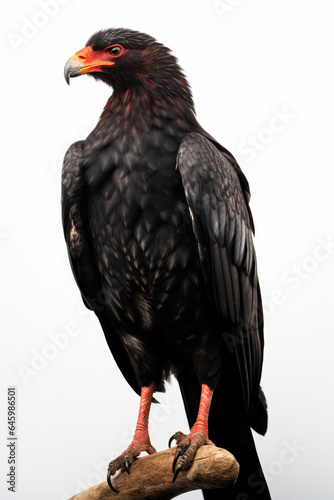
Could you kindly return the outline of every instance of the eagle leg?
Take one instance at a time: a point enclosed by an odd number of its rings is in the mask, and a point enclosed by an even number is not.
[[[169,447],[172,440],[176,439],[177,446],[173,464],[173,471],[174,473],[173,482],[175,481],[180,471],[189,469],[198,448],[203,445],[208,444],[214,444],[209,440],[208,433],[208,418],[213,392],[206,384],[203,384],[201,390],[201,395],[199,409],[196,421],[187,436],[181,432],[174,433],[169,442]],[[179,461],[177,460],[181,457]]]
[[[130,474],[130,466],[143,450],[150,454],[156,452],[155,448],[151,445],[148,429],[149,412],[155,387],[156,386],[153,385],[141,388],[141,395],[139,412],[134,436],[131,443],[126,450],[109,464],[107,479],[109,486],[113,491],[117,491],[113,487],[111,481],[111,476],[115,474],[120,469]]]

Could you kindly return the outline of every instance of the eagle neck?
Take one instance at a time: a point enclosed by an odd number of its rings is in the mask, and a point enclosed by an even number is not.
[[[145,86],[138,86],[124,90],[115,89],[114,93],[108,100],[100,118],[100,123],[107,127],[109,121],[112,126],[121,125],[124,131],[135,128],[140,129],[150,128],[156,124],[167,124],[172,121],[176,120],[191,124],[194,124],[196,120],[191,95],[186,87],[178,92],[172,92],[170,86],[165,90],[153,84]]]

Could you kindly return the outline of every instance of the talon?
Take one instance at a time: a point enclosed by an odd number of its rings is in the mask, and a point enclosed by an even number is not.
[[[182,465],[178,465],[174,474],[172,482],[174,483],[179,473],[182,469]]]
[[[111,482],[111,479],[110,478],[112,474],[112,469],[109,469],[107,475],[107,482],[111,490],[115,492],[115,493],[119,493],[113,486]]]
[[[175,467],[178,459],[181,455],[181,453],[178,449],[175,454],[175,457],[174,458],[172,468],[174,474],[175,472]]]
[[[173,434],[169,440],[168,445],[169,448],[171,448],[172,441],[175,439],[176,441],[176,434],[174,434],[174,436]]]
[[[129,461],[127,458],[124,463],[124,468],[125,466],[126,471],[128,474],[129,476],[130,474]]]

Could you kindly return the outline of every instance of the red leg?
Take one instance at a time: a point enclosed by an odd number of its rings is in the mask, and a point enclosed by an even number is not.
[[[173,472],[175,472],[173,480],[174,482],[176,480],[177,476],[181,470],[185,470],[189,468],[196,453],[199,447],[205,444],[214,444],[209,440],[208,433],[208,422],[209,412],[213,395],[213,391],[205,384],[202,384],[201,395],[199,409],[196,421],[190,431],[189,435],[185,436],[182,432],[178,432],[171,437],[170,444],[172,439],[176,439],[177,447],[173,465]],[[181,459],[176,467],[178,459],[181,455]]]
[[[199,409],[197,418],[195,423],[191,430],[190,434],[194,434],[198,432],[203,433],[208,440],[208,422],[209,412],[213,395],[213,391],[205,384],[202,384],[201,395]]]
[[[141,387],[141,395],[139,411],[135,432],[131,443],[125,451],[117,458],[110,462],[109,466],[107,479],[109,486],[113,489],[110,479],[111,475],[115,474],[117,470],[122,469],[130,473],[130,466],[138,455],[143,451],[145,451],[150,454],[156,452],[155,448],[151,445],[148,428],[149,414],[152,398],[155,388],[154,386]]]
[[[141,397],[138,418],[134,436],[132,441],[129,447],[138,447],[143,448],[139,451],[145,451],[150,454],[157,452],[151,444],[149,435],[148,426],[150,408],[154,391],[154,386],[141,388]]]

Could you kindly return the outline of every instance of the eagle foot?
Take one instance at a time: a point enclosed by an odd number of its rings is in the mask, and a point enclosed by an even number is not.
[[[174,438],[175,438],[177,446],[172,468],[174,473],[173,481],[174,483],[180,471],[188,470],[190,468],[194,458],[197,451],[202,445],[209,444],[213,444],[208,438],[204,432],[199,431],[186,435],[181,432],[177,432],[171,437],[169,441],[169,446]],[[179,461],[179,457],[181,457]]]
[[[111,477],[119,470],[126,472],[130,475],[130,467],[135,460],[140,454],[141,452],[145,451],[149,454],[155,453],[156,451],[149,441],[147,442],[146,440],[142,442],[140,441],[135,444],[133,443],[120,455],[115,459],[110,462],[108,468],[107,481],[110,488],[117,493],[119,492],[113,487],[111,481]]]

